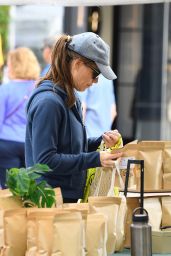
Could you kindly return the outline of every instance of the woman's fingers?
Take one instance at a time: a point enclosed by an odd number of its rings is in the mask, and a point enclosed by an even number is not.
[[[114,132],[116,133],[112,132],[107,132],[103,134],[102,137],[107,147],[111,147],[115,145],[118,141],[121,135],[117,132],[118,133]]]
[[[122,153],[116,153],[112,154],[108,152],[105,152],[101,151],[100,154],[100,160],[102,167],[112,167],[112,169],[115,165],[115,160],[122,156]]]

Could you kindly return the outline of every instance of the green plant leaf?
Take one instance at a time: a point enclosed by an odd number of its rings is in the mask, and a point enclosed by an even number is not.
[[[41,175],[33,172],[32,173],[28,173],[28,176],[31,178],[29,179],[35,180],[39,179],[41,176]]]
[[[55,193],[51,188],[45,187],[44,190],[45,198],[43,195],[41,198],[41,206],[44,207],[50,208],[54,205],[56,201],[55,200]]]
[[[20,196],[24,202],[24,205],[28,207],[31,206],[36,205],[39,207],[52,207],[55,203],[55,193],[53,189],[48,185],[46,181],[37,182],[37,179],[40,178],[43,173],[51,171],[47,165],[44,165],[38,164],[34,166],[26,169],[24,168],[16,169],[18,168],[13,168],[9,170],[7,170],[7,185],[12,193],[16,196]]]
[[[26,170],[20,170],[19,174],[18,172],[17,187],[19,192],[20,190],[20,195],[22,196],[27,195],[29,190],[30,184],[30,180]]]
[[[13,169],[7,170],[6,181],[6,183],[9,188],[13,194],[17,196],[19,195],[17,187],[17,178],[19,171],[19,169],[15,168],[11,168]]]
[[[37,183],[36,189],[33,194],[29,195],[31,196],[31,200],[40,208],[40,207],[44,208],[45,207],[49,208],[53,206],[54,203],[55,205],[55,193],[53,189],[45,182],[47,181],[41,181],[38,185]]]
[[[13,168],[7,171],[7,185],[14,194],[14,195],[21,196],[21,197],[27,194],[28,194],[28,192],[30,184],[30,180],[26,171],[24,168],[19,169],[15,168]]]
[[[43,173],[52,171],[47,165],[43,164],[37,164],[32,167],[28,168],[28,172],[29,174],[35,172],[33,173],[43,174]]]

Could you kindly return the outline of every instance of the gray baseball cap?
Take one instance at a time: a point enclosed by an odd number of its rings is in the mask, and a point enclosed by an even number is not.
[[[71,40],[68,44],[68,48],[89,59],[95,62],[101,73],[104,77],[110,80],[113,80],[117,78],[117,77],[111,68],[109,64],[109,57],[110,49],[109,45],[104,42],[98,35],[92,32],[86,32],[77,35],[73,35]]]

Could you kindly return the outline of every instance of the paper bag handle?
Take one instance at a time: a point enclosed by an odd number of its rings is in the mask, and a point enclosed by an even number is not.
[[[119,166],[118,160],[115,160],[117,161],[113,161],[115,162],[115,166],[112,171],[111,185],[109,190],[107,196],[113,196],[113,192],[115,183],[116,172],[118,174],[120,186],[122,190],[124,187],[124,183],[121,176]]]

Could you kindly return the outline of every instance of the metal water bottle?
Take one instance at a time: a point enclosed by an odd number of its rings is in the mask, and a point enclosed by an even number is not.
[[[148,213],[144,208],[140,207],[138,208],[136,208],[133,212],[132,219],[133,223],[131,225],[131,256],[151,256],[152,254],[152,237],[151,226],[148,222],[149,216],[148,218]]]

